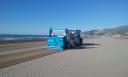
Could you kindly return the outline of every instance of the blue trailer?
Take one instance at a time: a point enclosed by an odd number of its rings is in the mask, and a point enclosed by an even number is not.
[[[79,30],[75,30],[61,29],[56,29],[50,28],[49,32],[49,36],[47,42],[48,45],[44,48],[47,48],[51,50],[63,50],[69,48],[74,47],[78,45],[81,45],[82,44],[81,31]]]

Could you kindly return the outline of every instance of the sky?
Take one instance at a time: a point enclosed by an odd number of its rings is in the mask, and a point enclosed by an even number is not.
[[[128,24],[128,0],[0,0],[0,34],[32,34],[41,35],[48,34],[49,30],[50,27],[57,28],[66,29],[64,28],[75,29],[81,29],[82,31],[86,31],[94,29],[98,29],[111,28]]]

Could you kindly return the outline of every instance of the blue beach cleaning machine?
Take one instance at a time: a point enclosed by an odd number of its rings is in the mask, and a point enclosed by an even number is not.
[[[81,45],[83,41],[83,39],[81,37],[81,30],[75,30],[61,29],[56,29],[50,28],[49,31],[49,35],[47,41],[47,46],[43,47],[51,50],[56,50],[61,51],[65,49],[68,49],[74,47],[78,45]]]

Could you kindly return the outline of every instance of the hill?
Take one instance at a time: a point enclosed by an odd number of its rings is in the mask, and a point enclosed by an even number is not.
[[[128,25],[123,25],[125,26],[122,26],[114,28],[105,29],[99,30],[92,30],[84,32],[81,33],[84,35],[108,35],[121,34],[127,34],[128,32]]]

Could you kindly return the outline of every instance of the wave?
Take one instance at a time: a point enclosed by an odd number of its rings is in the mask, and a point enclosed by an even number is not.
[[[49,36],[45,35],[16,35],[4,34],[0,34],[0,41],[4,41],[15,40],[43,40],[47,38]]]

